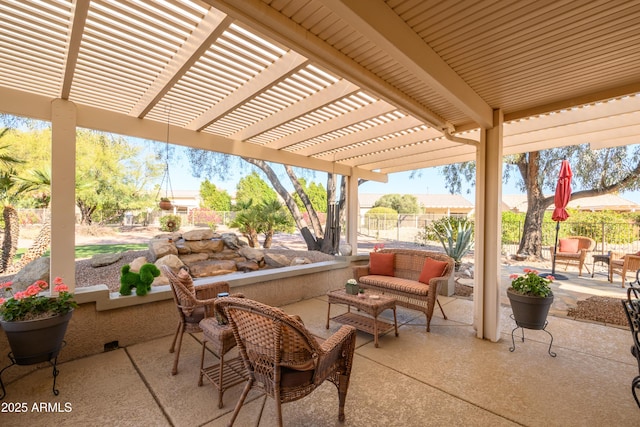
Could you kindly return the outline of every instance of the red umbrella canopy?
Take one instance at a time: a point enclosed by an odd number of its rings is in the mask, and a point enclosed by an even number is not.
[[[566,208],[571,196],[571,184],[572,172],[568,160],[563,160],[558,178],[554,199],[555,208],[552,215],[552,219],[555,221],[565,221],[569,216]]]

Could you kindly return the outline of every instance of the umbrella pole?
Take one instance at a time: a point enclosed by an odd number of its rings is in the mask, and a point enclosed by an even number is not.
[[[555,276],[555,269],[556,259],[555,255],[557,251],[558,238],[560,226],[560,222],[556,220],[556,230],[554,247],[554,251],[552,255],[552,270],[551,274]]]

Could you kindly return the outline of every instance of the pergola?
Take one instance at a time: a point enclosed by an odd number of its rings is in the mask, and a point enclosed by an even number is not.
[[[636,1],[603,1],[375,0],[150,0],[128,1],[86,0],[0,1],[0,112],[52,122],[52,229],[51,272],[57,276],[74,277],[74,213],[75,129],[81,127],[161,141],[167,136],[167,109],[171,109],[170,143],[340,174],[348,178],[347,241],[357,248],[357,179],[386,181],[386,174],[464,161],[476,161],[476,283],[474,319],[478,337],[498,340],[501,175],[503,155],[588,142],[597,147],[638,143],[640,99],[640,3]]]

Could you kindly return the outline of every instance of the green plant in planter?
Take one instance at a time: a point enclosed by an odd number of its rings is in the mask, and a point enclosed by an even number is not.
[[[540,276],[538,271],[533,269],[525,268],[523,276],[515,273],[508,276],[512,280],[510,289],[523,295],[545,297],[553,294],[549,285],[555,279],[551,274],[544,277]]]
[[[467,220],[457,222],[457,226],[454,230],[453,224],[449,221],[443,223],[441,229],[434,228],[434,232],[440,241],[447,255],[454,259],[455,265],[455,270],[458,271],[463,257],[473,248],[473,223]]]

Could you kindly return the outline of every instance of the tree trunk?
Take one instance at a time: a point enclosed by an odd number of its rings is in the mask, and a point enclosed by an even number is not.
[[[18,262],[14,263],[7,268],[6,273],[8,274],[12,274],[16,273],[29,263],[42,256],[46,251],[50,249],[51,237],[51,224],[47,219],[32,245],[23,255]]]
[[[274,234],[274,230],[270,230],[266,232],[265,233],[265,239],[263,243],[263,248],[267,249],[271,247],[273,239]]]
[[[318,240],[310,230],[307,224],[299,210],[293,198],[281,184],[277,176],[270,166],[265,161],[242,157],[245,161],[256,166],[262,170],[270,181],[276,192],[281,196],[290,212],[307,245],[308,250],[319,250],[320,246]]]
[[[3,216],[5,224],[4,231],[4,239],[2,249],[1,271],[6,271],[12,263],[18,247],[19,239],[19,217],[16,209],[11,206],[5,206],[3,212]]]
[[[323,232],[322,231],[322,226],[320,222],[319,218],[309,199],[307,195],[300,184],[298,179],[293,170],[290,166],[285,166],[285,169],[293,185],[296,192],[301,199],[303,204],[305,208],[309,214],[309,219],[314,232],[316,237],[321,237]]]

